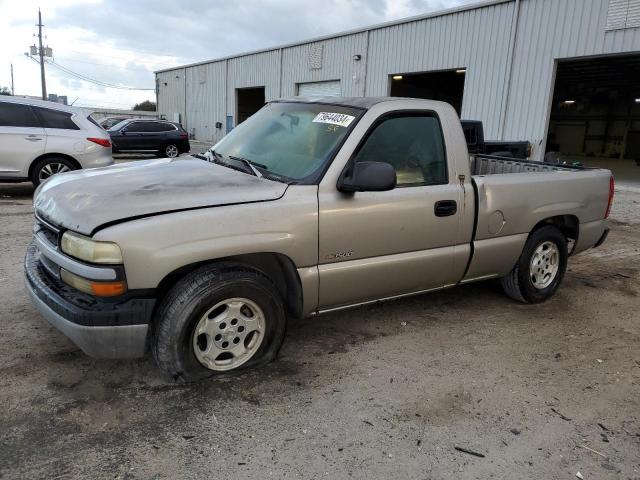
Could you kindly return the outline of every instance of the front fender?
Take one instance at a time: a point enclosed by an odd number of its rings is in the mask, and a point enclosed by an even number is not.
[[[162,279],[170,273],[186,265],[239,255],[266,252],[278,253],[289,257],[298,268],[318,265],[318,223],[317,186],[291,186],[280,200],[216,207],[170,213],[138,219],[111,226],[99,231],[94,239],[116,242],[122,250],[127,281],[129,289],[143,289],[156,288]]]

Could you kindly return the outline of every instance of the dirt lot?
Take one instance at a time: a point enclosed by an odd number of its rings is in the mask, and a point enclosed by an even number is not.
[[[141,479],[210,478],[336,478],[575,479],[578,471],[587,479],[640,479],[640,191],[619,191],[610,238],[602,248],[574,257],[560,293],[545,305],[517,305],[504,296],[495,283],[484,283],[292,323],[279,359],[265,369],[227,381],[211,380],[196,385],[176,386],[157,371],[150,357],[137,361],[99,361],[87,357],[36,314],[22,289],[22,260],[32,227],[31,188],[25,185],[0,185],[0,234],[3,250],[0,260],[0,405],[0,478]],[[454,450],[455,445],[485,454],[484,459]]]

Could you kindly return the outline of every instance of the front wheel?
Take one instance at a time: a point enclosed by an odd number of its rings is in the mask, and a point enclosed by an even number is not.
[[[260,273],[243,267],[214,265],[204,267],[193,272],[178,282],[167,295],[159,308],[156,316],[152,342],[152,352],[159,367],[175,379],[182,381],[194,381],[209,376],[259,367],[274,359],[283,342],[286,326],[285,308],[279,293],[271,281]]]
[[[531,234],[516,265],[510,273],[501,279],[502,286],[507,296],[524,303],[540,303],[551,297],[559,287],[566,271],[568,255],[566,238],[561,231],[552,225],[548,225],[540,228]]]

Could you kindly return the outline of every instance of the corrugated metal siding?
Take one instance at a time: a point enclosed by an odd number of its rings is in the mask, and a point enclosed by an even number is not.
[[[505,75],[508,59],[514,3],[507,3],[484,8],[374,30],[370,32],[367,75],[367,95],[389,95],[389,75],[399,73],[422,72],[453,69],[463,67],[467,68],[462,110],[462,118],[483,120],[487,138],[495,138],[497,134],[502,103],[505,93]]]
[[[509,98],[503,139],[528,140],[534,143],[537,155],[541,155],[551,99],[554,79],[555,60],[614,53],[640,52],[640,29],[630,29],[606,31],[609,0],[522,0]]]
[[[319,82],[298,83],[297,95],[304,96],[310,97],[313,96],[341,96],[341,86],[340,81],[323,81]]]
[[[626,28],[626,24],[627,14],[629,7],[629,0],[609,0],[609,5],[606,25],[608,30],[613,30],[622,28]]]
[[[227,79],[227,115],[233,115],[235,119],[236,99],[236,94],[235,89],[239,88],[258,87],[265,86],[265,101],[269,101],[280,97],[280,50],[277,49],[272,51],[256,54],[238,57],[227,60],[228,64]]]
[[[628,28],[635,28],[640,27],[640,0],[630,0],[629,4],[629,8],[627,13],[626,26]]]
[[[282,97],[296,96],[296,84],[333,80],[340,80],[342,96],[364,96],[364,77],[366,65],[366,51],[367,33],[365,32],[303,45],[283,49],[282,68]],[[316,45],[322,45],[322,64],[320,69],[311,69],[308,60],[310,48]],[[357,61],[353,59],[354,55],[361,55],[361,60]]]
[[[185,101],[184,82],[184,69],[181,69],[158,73],[157,76],[157,90],[158,113],[165,115],[168,120],[173,121],[175,112],[180,113],[184,119],[185,108],[184,99]]]
[[[344,96],[387,95],[391,74],[467,68],[462,114],[463,118],[483,120],[487,138],[532,141],[538,148],[544,139],[557,59],[625,52],[640,52],[640,28],[624,28],[606,31],[610,0],[521,0],[518,25],[509,84],[505,83],[509,74],[512,26],[517,1],[508,2],[401,23],[263,52],[240,56],[206,64],[207,71],[198,70],[201,66],[188,67],[186,127],[195,127],[197,139],[216,140],[224,133],[212,131],[215,121],[224,122],[224,115],[235,115],[236,88],[264,86],[266,100],[295,95],[298,83],[339,80]],[[157,73],[159,110],[171,119],[174,112],[184,113],[184,68]],[[310,68],[309,51],[322,51],[320,68]],[[640,0],[627,0],[631,6],[640,4]],[[361,61],[353,60],[354,55],[361,55]]]
[[[189,133],[195,132],[196,138],[202,141],[215,142],[224,136],[224,129],[215,129],[215,123],[220,122],[224,127],[225,123],[225,77],[226,65],[223,61],[187,68],[187,114],[185,127]]]

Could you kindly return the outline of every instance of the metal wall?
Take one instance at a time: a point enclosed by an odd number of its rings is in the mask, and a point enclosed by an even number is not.
[[[505,70],[508,63],[510,36],[514,7],[514,3],[504,3],[483,8],[451,14],[370,31],[367,76],[367,95],[377,96],[390,94],[390,74],[467,68],[461,116],[466,119],[483,121],[487,138],[497,138],[500,113],[505,91]]]
[[[282,68],[282,97],[288,97],[297,95],[297,85],[303,83],[333,80],[340,80],[342,96],[364,96],[366,66],[367,32],[363,32],[291,47],[283,49]],[[310,68],[310,57],[313,48],[322,48],[321,68]],[[361,55],[360,60],[355,60],[353,55]]]
[[[634,28],[606,31],[608,0],[521,0],[509,94],[503,137],[507,139],[525,139],[534,143],[538,159],[543,150],[555,80],[556,60],[561,59],[608,54],[620,54],[640,51],[640,28]]]
[[[223,137],[225,132],[224,125],[225,107],[223,99],[225,98],[225,74],[226,62],[215,62],[186,69],[187,94],[186,99],[186,117],[183,125],[191,135],[195,132],[195,137],[199,140],[213,143]],[[215,129],[215,122],[221,122],[223,128]]]
[[[185,107],[185,67],[172,70],[159,72],[156,75],[157,107],[158,113],[166,116],[167,120],[174,121],[174,113],[179,113],[184,123]]]
[[[235,116],[236,105],[237,101],[236,94],[236,89],[240,88],[257,87],[265,87],[265,99],[267,102],[280,97],[280,49],[232,58],[227,60],[228,67],[227,76],[228,81],[226,102],[227,108],[227,115]]]
[[[640,27],[606,31],[609,0],[497,0],[474,6],[375,27],[220,60],[157,73],[159,111],[171,119],[174,111],[182,112],[186,129],[194,128],[199,140],[218,140],[223,135],[226,116],[235,116],[237,88],[265,86],[265,100],[296,95],[298,83],[339,80],[343,96],[388,95],[392,74],[467,68],[462,113],[463,118],[483,120],[487,139],[530,140],[536,147],[534,151],[539,159],[545,138],[557,59],[640,51]],[[211,128],[217,120],[223,124],[222,132]],[[202,68],[206,68],[206,82],[201,82]],[[185,112],[185,71],[187,107]]]

